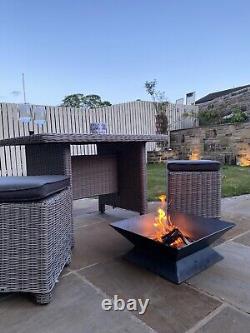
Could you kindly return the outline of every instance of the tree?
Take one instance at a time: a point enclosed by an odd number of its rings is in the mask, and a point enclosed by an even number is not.
[[[166,134],[168,131],[168,120],[166,114],[166,107],[168,103],[165,92],[160,92],[162,91],[157,90],[157,81],[155,78],[154,80],[145,82],[145,88],[147,93],[151,96],[156,112],[156,124],[157,132],[160,134]]]
[[[79,108],[81,106],[82,100],[82,98],[85,96],[82,94],[71,94],[73,95],[69,95],[64,98],[62,102],[64,103],[62,105],[66,107],[75,107]]]
[[[153,79],[155,80],[145,82],[145,87],[146,91],[151,97],[153,101],[156,111],[157,114],[166,109],[166,105],[168,104],[167,98],[165,92],[164,92],[157,90],[157,85],[158,83],[156,79]]]
[[[102,101],[100,96],[98,95],[93,94],[91,95],[86,95],[78,93],[79,94],[74,94],[66,96],[63,100],[62,102],[63,102],[62,106],[70,107],[74,107],[81,108],[79,107],[90,108],[94,108],[106,106],[111,106],[112,104],[108,101]]]
[[[89,108],[93,108],[107,106],[111,106],[111,103],[108,101],[102,101],[100,96],[98,95],[93,94],[91,95],[86,95],[86,96],[82,98],[82,102],[83,106]]]

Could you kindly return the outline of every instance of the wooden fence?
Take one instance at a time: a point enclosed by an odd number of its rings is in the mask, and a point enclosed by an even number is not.
[[[94,109],[90,109],[46,106],[46,122],[42,127],[34,124],[24,124],[19,121],[19,112],[17,104],[3,103],[0,104],[0,139],[20,136],[29,135],[29,130],[33,130],[36,133],[90,133],[90,123],[95,122],[103,122],[107,124],[108,133],[113,134],[156,134],[155,119],[155,109],[153,103],[149,102],[137,101],[127,103],[119,104],[108,107]],[[25,147],[0,147],[0,176],[13,175],[26,175]],[[169,104],[166,112],[171,124],[170,129],[193,127],[193,122],[186,117],[182,119],[179,117],[187,110],[180,106],[177,109],[174,104]],[[72,146],[71,151],[72,155],[96,154],[96,149],[95,145],[87,145],[85,146]],[[156,147],[154,143],[147,143],[147,150],[152,151]],[[34,114],[34,106],[31,106],[31,113]],[[183,124],[178,124],[179,119],[183,120]]]
[[[198,114],[198,106],[193,105],[189,105],[173,104],[170,103],[167,108],[166,112],[169,124],[169,127],[170,131],[182,129],[189,128],[197,127],[198,125],[197,112]]]

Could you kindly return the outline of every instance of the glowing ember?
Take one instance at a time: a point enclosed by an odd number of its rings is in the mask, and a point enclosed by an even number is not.
[[[157,211],[157,215],[154,222],[155,232],[153,236],[155,240],[175,248],[180,248],[190,243],[189,239],[183,235],[181,231],[172,223],[171,218],[169,214],[165,212],[166,207],[166,195],[161,195],[159,198],[161,202],[161,206]]]

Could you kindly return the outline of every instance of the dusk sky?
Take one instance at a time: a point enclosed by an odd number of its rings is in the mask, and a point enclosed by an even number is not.
[[[148,100],[144,87],[144,82],[156,78],[159,83],[159,89],[166,92],[169,100],[174,102],[178,98],[183,97],[187,92],[196,91],[197,98],[214,91],[250,83],[250,0],[211,0],[207,1],[195,0],[87,0],[46,0],[40,1],[22,0],[0,0],[0,102],[22,102],[21,72],[25,73],[28,102],[35,104],[59,105],[65,95],[75,93],[98,94],[104,99],[117,103],[139,99]]]

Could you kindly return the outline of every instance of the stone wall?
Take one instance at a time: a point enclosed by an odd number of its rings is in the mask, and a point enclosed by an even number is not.
[[[242,111],[246,112],[250,120],[250,87],[247,87],[235,92],[216,98],[211,101],[209,101],[204,103],[198,104],[199,107],[199,111],[211,110],[212,109],[219,112],[223,112],[226,111],[226,113],[230,113],[231,110],[236,107],[240,107]]]
[[[213,126],[188,129],[173,131],[171,133],[171,147],[175,155],[179,159],[214,159],[227,164],[250,165],[250,122],[237,124],[228,124]]]
[[[147,163],[155,164],[156,163],[160,163],[166,161],[170,159],[178,159],[178,151],[172,150],[162,150],[158,151],[157,150],[153,151],[148,151],[147,154]]]

